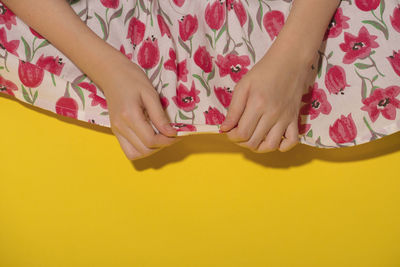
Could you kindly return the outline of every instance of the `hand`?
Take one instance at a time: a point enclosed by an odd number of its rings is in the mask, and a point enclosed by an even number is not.
[[[154,153],[162,148],[173,144],[183,139],[176,136],[176,130],[169,124],[170,122],[163,109],[157,92],[146,75],[140,67],[131,61],[127,60],[117,66],[114,71],[110,71],[105,79],[100,86],[104,92],[109,112],[111,127],[112,131],[116,135],[123,150],[128,159],[133,160],[145,157]],[[161,133],[156,133],[147,119],[147,113],[154,125]]]
[[[288,151],[295,146],[299,142],[298,129],[298,117],[303,91],[306,86],[306,81],[311,65],[307,62],[295,54],[299,51],[295,49],[287,49],[278,45],[274,42],[263,58],[256,63],[242,78],[236,85],[234,91],[227,115],[225,120],[221,126],[221,131],[228,131],[227,135],[230,140],[241,146],[246,147],[257,153],[261,153],[273,151],[277,149],[282,152]]]

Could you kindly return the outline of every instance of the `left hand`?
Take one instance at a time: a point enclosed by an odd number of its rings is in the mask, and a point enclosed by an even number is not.
[[[305,60],[299,56],[299,50],[294,48],[286,49],[288,46],[281,46],[276,42],[271,45],[266,53],[242,78],[236,85],[233,94],[226,118],[221,126],[220,130],[227,133],[228,138],[240,146],[247,147],[257,153],[261,153],[273,151],[277,149],[282,152],[288,151],[299,142],[298,129],[298,118],[302,95],[306,86],[307,76],[309,75],[311,67],[310,61]]]

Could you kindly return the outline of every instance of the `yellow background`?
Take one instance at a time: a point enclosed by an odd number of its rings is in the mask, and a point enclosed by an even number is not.
[[[285,153],[277,152],[257,154],[231,143],[224,135],[213,134],[192,136],[147,158],[132,163],[125,156],[115,136],[106,128],[74,121],[5,97],[0,97],[1,124],[0,211],[0,266],[39,266],[43,267],[64,266],[175,266],[250,266],[333,266],[337,267],[400,266],[400,132],[358,147],[327,150],[300,145]]]

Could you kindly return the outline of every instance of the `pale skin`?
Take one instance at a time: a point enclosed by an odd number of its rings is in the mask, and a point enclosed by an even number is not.
[[[65,0],[3,0],[2,2],[6,5],[22,20],[43,36],[80,68],[103,91],[107,101],[112,131],[116,136],[128,160],[134,160],[146,157],[168,146],[180,141],[184,137],[178,137],[163,109],[158,94],[148,78],[141,68],[95,34],[76,14]],[[294,0],[292,8],[285,24],[273,44],[264,56],[236,85],[226,118],[226,126],[221,126],[230,140],[241,146],[250,148],[253,152],[267,152],[275,150],[288,151],[298,143],[297,117],[300,106],[300,102],[306,76],[315,53],[320,46],[324,34],[340,0]],[[160,134],[155,133],[146,117],[145,112]]]

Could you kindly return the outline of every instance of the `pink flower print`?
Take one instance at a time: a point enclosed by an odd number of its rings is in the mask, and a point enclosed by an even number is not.
[[[119,5],[119,0],[100,0],[104,7],[109,8],[111,8],[116,9]]]
[[[264,15],[263,20],[263,24],[271,39],[272,40],[278,35],[283,26],[285,22],[285,18],[283,13],[281,11],[277,10],[271,10],[273,11],[269,11]]]
[[[355,0],[355,3],[356,5],[360,10],[368,12],[368,11],[375,10],[380,4],[381,0]]]
[[[191,111],[195,108],[196,104],[200,102],[200,97],[199,99],[198,95],[200,92],[200,90],[197,90],[195,87],[194,81],[192,81],[192,84],[190,92],[184,84],[179,84],[178,88],[176,90],[176,96],[171,97],[175,103],[178,107],[178,108],[182,109],[187,112]]]
[[[157,17],[157,19],[161,34],[161,36],[164,36],[166,34],[170,39],[171,37],[171,33],[169,27],[166,23],[164,19],[161,15],[158,14]]]
[[[18,91],[18,89],[17,85],[12,82],[12,81],[5,79],[0,75],[0,92],[10,95],[15,97],[15,93],[14,95],[13,91]]]
[[[389,120],[394,120],[396,117],[396,108],[400,108],[400,101],[395,98],[399,95],[400,91],[400,86],[390,86],[385,89],[379,88],[375,89],[371,95],[367,98],[363,99],[362,101],[364,105],[361,110],[367,111],[372,122],[375,122],[378,118],[380,113],[384,117]]]
[[[233,92],[232,91],[229,87],[215,87],[214,85],[214,93],[219,101],[225,108],[229,107],[229,106],[231,102]]]
[[[399,3],[393,11],[393,15],[390,16],[390,20],[393,28],[398,32],[400,33],[400,5]]]
[[[126,38],[132,39],[131,40],[131,44],[132,44],[134,48],[141,43],[144,37],[146,26],[145,24],[135,17],[133,17],[130,21],[128,26],[128,30]]]
[[[188,81],[187,80],[188,68],[187,70],[186,58],[177,65],[176,62],[176,54],[174,49],[170,48],[169,53],[170,59],[167,60],[164,64],[164,68],[168,70],[174,71],[177,75],[178,77],[178,81],[180,80],[184,82]]]
[[[174,4],[178,6],[178,7],[182,7],[185,2],[185,0],[173,0]]]
[[[351,112],[347,117],[343,115],[338,119],[336,120],[332,126],[329,126],[329,135],[332,140],[336,143],[340,143],[338,144],[344,143],[351,142],[356,138],[357,134],[357,129],[353,119],[352,120]]]
[[[300,114],[305,115],[310,115],[310,119],[312,120],[318,117],[320,113],[322,113],[326,115],[330,114],[332,107],[330,103],[328,102],[326,94],[324,90],[319,88],[318,89],[318,84],[316,81],[311,89],[311,86],[308,88],[312,90],[308,92],[309,93],[303,95],[302,98],[302,102],[303,102],[307,103],[300,109]]]
[[[123,45],[121,45],[120,48],[120,52],[125,55],[128,59],[132,60],[132,58],[133,54],[131,53],[127,54]]]
[[[228,11],[232,10],[233,9],[239,21],[241,26],[243,27],[247,20],[247,13],[243,5],[241,0],[227,0],[226,3]]]
[[[344,94],[344,92],[343,92],[346,87],[350,86],[346,81],[346,75],[345,71],[341,66],[337,65],[330,67],[325,76],[325,85],[328,90],[330,94],[336,94],[340,93]]]
[[[26,61],[19,60],[18,72],[19,78],[23,85],[32,88],[38,87],[42,82],[44,77],[44,69],[41,68],[29,62],[24,62]]]
[[[93,106],[100,105],[103,109],[107,109],[107,104],[106,99],[103,98],[97,95],[97,87],[93,84],[86,82],[82,82],[77,85],[91,92],[91,94],[89,94],[89,98],[92,98],[91,106]]]
[[[62,96],[64,97],[61,97],[57,100],[55,108],[57,114],[64,116],[69,117],[76,119],[78,118],[78,104],[75,99],[68,97]]]
[[[43,53],[38,60],[36,64],[37,66],[42,68],[54,74],[59,76],[60,75],[65,64],[65,63],[62,62],[62,59],[57,56],[55,58],[52,56],[50,56],[44,57]]]
[[[18,40],[13,40],[9,42],[7,40],[7,34],[5,29],[1,27],[0,32],[0,46],[2,49],[6,49],[8,52],[17,56],[18,56],[17,50],[19,46],[20,41]]]
[[[158,40],[154,38],[152,40],[148,37],[143,43],[140,48],[138,52],[138,57],[137,55],[138,62],[142,68],[146,69],[150,69],[157,65],[160,59],[160,53],[158,44]]]
[[[398,76],[400,76],[400,50],[396,51],[398,52],[394,51],[393,50],[393,55],[387,57],[393,69]]]
[[[225,56],[219,55],[218,54],[216,64],[219,68],[219,73],[221,77],[223,77],[229,74],[231,78],[234,82],[239,82],[243,75],[247,73],[248,71],[247,66],[251,65],[250,64],[250,60],[248,55],[245,55],[239,56],[235,54],[231,53]]]
[[[222,124],[222,123],[225,119],[225,117],[217,108],[209,106],[208,110],[207,110],[203,113],[205,117],[206,124],[211,125],[213,125]]]
[[[212,58],[209,52],[207,51],[205,46],[199,46],[199,47],[195,53],[194,56],[194,60],[197,65],[206,73],[208,73],[212,71],[213,64],[212,63]]]
[[[183,41],[186,41],[191,38],[198,28],[198,24],[197,15],[193,16],[189,14],[189,15],[184,16],[180,21],[179,19],[179,32],[180,36]]]
[[[5,4],[0,1],[0,24],[5,24],[6,28],[9,30],[11,29],[12,25],[16,25],[16,16]]]
[[[323,40],[324,41],[329,38],[333,38],[337,37],[342,33],[343,29],[347,29],[349,28],[349,24],[347,22],[350,18],[346,16],[343,15],[343,11],[341,7],[339,7],[336,11],[325,33]]]
[[[169,124],[177,130],[177,132],[182,131],[187,131],[192,132],[197,131],[196,127],[195,126],[191,124],[179,123],[171,123]]]
[[[211,29],[215,30],[219,30],[222,26],[225,20],[226,14],[226,12],[225,7],[223,2],[219,0],[215,0],[212,4],[208,3],[205,10],[205,20],[207,24]]]
[[[380,47],[378,43],[374,41],[377,37],[376,35],[370,35],[366,27],[362,26],[359,31],[358,36],[355,36],[350,33],[346,32],[344,34],[344,38],[345,42],[340,44],[340,48],[346,53],[343,59],[343,63],[347,64],[351,64],[358,58],[362,59],[366,57],[370,54],[372,48]]]

